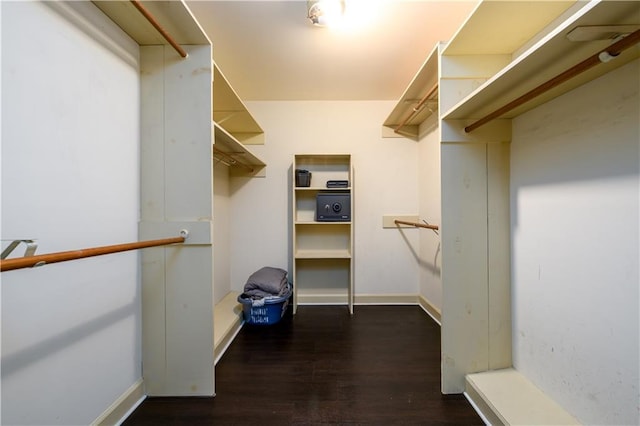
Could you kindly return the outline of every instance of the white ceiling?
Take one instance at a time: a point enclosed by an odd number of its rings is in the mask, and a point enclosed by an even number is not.
[[[357,23],[349,28],[313,27],[306,18],[306,0],[274,1],[219,0],[207,1],[191,0],[186,2],[213,43],[214,60],[241,98],[245,100],[398,100],[437,42],[449,40],[476,5],[478,1],[384,0],[359,0],[369,5],[377,5],[378,9],[371,8],[356,16],[364,18],[367,12],[373,14],[367,22]],[[357,11],[355,3],[347,3],[347,13]]]

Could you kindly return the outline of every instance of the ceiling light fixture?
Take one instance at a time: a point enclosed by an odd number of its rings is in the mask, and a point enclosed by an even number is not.
[[[307,0],[307,8],[308,12],[307,17],[314,26],[331,26],[341,19],[344,13],[345,5],[344,0]]]

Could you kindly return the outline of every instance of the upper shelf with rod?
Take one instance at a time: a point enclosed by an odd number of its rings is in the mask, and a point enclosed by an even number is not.
[[[639,57],[640,51],[637,45],[627,49],[615,57],[603,58],[602,63],[577,73],[559,84],[552,85],[557,76],[612,45],[619,39],[640,28],[640,10],[636,1],[594,1],[587,2],[561,1],[553,2],[484,2],[480,4],[462,28],[443,50],[440,60],[442,73],[441,90],[443,98],[441,116],[442,120],[462,120],[467,133],[476,127],[469,126],[538,87],[552,86],[499,115],[499,118],[513,118]],[[495,25],[496,20],[510,25]]]
[[[404,136],[417,141],[419,137],[420,124],[433,114],[437,114],[438,110],[438,56],[439,44],[432,51],[401,97],[395,107],[384,122],[383,136],[388,137]]]
[[[214,71],[213,82],[213,121],[215,130],[214,137],[213,155],[215,159],[230,167],[233,174],[237,175],[259,177],[265,176],[266,170],[266,164],[252,153],[245,145],[250,144],[264,144],[263,130],[253,118],[218,66],[212,60],[212,67]]]
[[[214,71],[213,84],[213,120],[241,143],[245,145],[251,145],[264,144],[264,134],[263,130],[249,112],[247,108],[230,84],[218,66],[212,62],[212,66]]]
[[[246,176],[261,177],[265,176],[266,170],[266,164],[252,153],[252,152],[221,126],[214,122],[214,132],[213,157],[215,161],[219,161],[231,168],[232,174]]]
[[[180,57],[187,58],[187,54],[181,45],[199,45],[212,44],[183,1],[142,1],[138,0],[112,1],[97,0],[92,2],[141,46],[158,45],[171,45]],[[235,171],[243,175],[264,176],[265,164],[246,149],[245,144],[264,144],[264,133],[217,65],[211,60],[212,80],[212,117],[214,129],[214,158],[228,165]]]

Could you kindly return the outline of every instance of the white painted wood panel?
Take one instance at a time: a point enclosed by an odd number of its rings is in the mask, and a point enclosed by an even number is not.
[[[212,123],[211,89],[212,71],[210,67],[211,46],[188,46],[189,57],[183,60],[165,53],[164,87],[165,95],[164,114],[163,118],[165,126],[165,219],[176,220],[210,221],[212,217],[212,190],[213,168],[211,157]]]
[[[142,181],[141,231],[153,233],[177,223],[189,227],[190,223],[203,224],[195,227],[198,232],[192,245],[187,241],[184,245],[160,248],[143,260],[143,346],[144,376],[147,392],[151,395],[214,395],[213,364],[213,255],[211,243],[211,223],[213,211],[213,188],[211,84],[211,46],[200,46],[184,46],[189,55],[185,60],[175,56],[169,46],[142,47],[142,108],[143,112],[141,150],[143,158]]]
[[[142,190],[140,194],[141,206],[141,221],[161,222],[165,221],[164,189],[163,185],[158,184],[157,179],[164,176],[165,149],[158,149],[159,142],[164,140],[165,135],[163,114],[165,99],[164,90],[160,90],[164,84],[164,77],[161,71],[164,60],[164,48],[160,46],[140,47],[141,54],[140,61],[140,73],[145,76],[141,80],[140,97],[144,102],[144,108],[140,108],[140,121],[141,131],[144,135],[140,142],[140,162],[141,170],[140,177]]]
[[[441,144],[442,170],[442,225],[440,234],[442,239],[442,277],[443,295],[442,318],[442,391],[446,393],[461,393],[464,389],[464,376],[470,372],[485,371],[488,367],[488,321],[488,292],[487,247],[487,147],[483,144]]]

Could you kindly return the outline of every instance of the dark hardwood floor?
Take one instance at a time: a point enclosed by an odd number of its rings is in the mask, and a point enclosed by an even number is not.
[[[279,323],[269,326],[244,326],[216,367],[216,398],[147,398],[124,422],[124,426],[143,425],[445,425],[483,425],[481,420],[463,395],[444,396],[440,392],[440,327],[418,306],[356,306],[354,316],[350,316],[345,306],[300,306],[296,315],[286,315]]]

